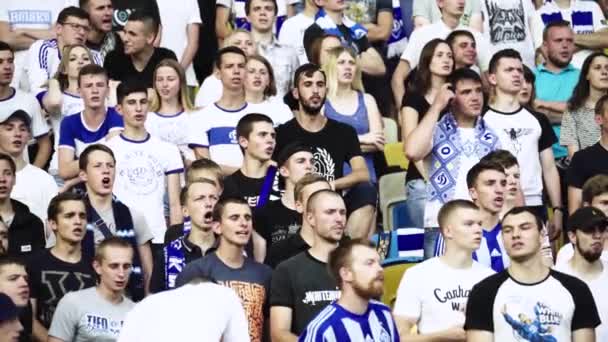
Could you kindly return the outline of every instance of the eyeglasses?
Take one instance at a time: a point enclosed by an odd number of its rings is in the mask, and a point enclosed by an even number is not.
[[[67,22],[65,22],[60,24],[65,25],[72,27],[71,28],[78,31],[79,30],[81,30],[85,32],[86,33],[90,32],[90,27],[86,25],[83,25],[75,23]]]

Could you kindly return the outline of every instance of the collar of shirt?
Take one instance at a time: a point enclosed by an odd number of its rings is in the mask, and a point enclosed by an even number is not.
[[[558,72],[553,72],[547,69],[544,64],[539,65],[538,68],[539,72],[544,72],[554,74],[556,75],[574,71],[579,70],[570,63],[563,69]]]
[[[218,249],[219,243],[219,239],[217,236],[214,241],[214,242],[210,248],[205,251],[202,251],[200,247],[196,245],[189,241],[188,236],[189,238],[189,233],[183,240],[183,245],[185,249],[188,253],[197,253],[201,255],[201,256],[206,255]]]
[[[262,51],[267,51],[267,50],[279,47],[281,47],[281,45],[277,39],[276,39],[273,34],[269,43],[259,42],[258,43],[258,48]]]

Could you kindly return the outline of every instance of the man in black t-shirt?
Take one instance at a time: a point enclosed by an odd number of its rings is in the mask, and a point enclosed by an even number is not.
[[[92,260],[88,260],[83,256],[81,243],[86,233],[86,211],[85,204],[80,196],[68,191],[58,195],[51,200],[48,210],[48,223],[56,236],[56,244],[51,249],[45,250],[33,257],[29,264],[28,271],[30,286],[32,307],[34,312],[33,335],[37,340],[46,341],[48,336],[48,328],[51,323],[53,315],[59,301],[66,293],[94,286],[96,282],[95,274],[92,265]]]
[[[104,68],[107,70],[109,78],[114,81],[122,82],[129,78],[136,78],[149,88],[153,87],[153,74],[156,67],[163,59],[172,59],[178,61],[174,52],[165,48],[158,48],[154,47],[154,42],[159,31],[159,21],[145,11],[137,11],[130,15],[124,29],[123,39],[124,47],[123,51],[115,50],[107,54],[104,63]]]
[[[608,95],[605,95],[598,100],[595,109],[595,119],[601,128],[601,136],[599,141],[595,144],[577,152],[573,155],[566,178],[568,183],[568,207],[570,214],[582,205],[582,189],[585,182],[590,178],[599,174],[608,174]]]
[[[28,277],[25,264],[19,259],[7,256],[0,256],[0,292],[8,295],[19,310],[19,320],[23,328],[19,336],[19,342],[31,341],[32,327],[32,315],[31,306],[29,302],[29,296]]]
[[[330,275],[327,268],[327,262],[330,254],[337,246],[344,234],[346,219],[346,208],[340,195],[330,190],[320,190],[309,197],[305,214],[314,232],[314,242],[311,248],[281,263],[274,272],[272,278],[270,298],[270,327],[272,340],[295,340],[311,320],[330,303],[339,298],[340,292],[335,281]]]
[[[325,74],[319,67],[313,64],[306,64],[297,69],[294,79],[294,87],[292,95],[299,102],[299,109],[293,119],[280,126],[277,130],[276,150],[279,151],[292,141],[296,140],[310,146],[314,152],[314,162],[315,172],[325,177],[330,183],[333,189],[346,192],[345,200],[349,215],[347,229],[351,238],[366,237],[373,224],[377,193],[375,188],[369,181],[369,172],[361,152],[359,141],[356,132],[353,127],[328,118],[320,113],[325,101],[327,91]],[[352,172],[344,176],[343,167],[346,162],[350,165]]]

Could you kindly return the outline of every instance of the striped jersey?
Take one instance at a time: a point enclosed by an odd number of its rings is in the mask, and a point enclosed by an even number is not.
[[[399,337],[397,328],[389,308],[385,305],[377,301],[372,300],[369,303],[367,311],[362,315],[351,313],[341,306],[336,301],[329,305],[316,316],[308,325],[297,340],[300,342],[346,342],[350,341],[357,342],[399,342]]]
[[[496,272],[500,272],[510,265],[510,259],[506,252],[502,238],[501,233],[502,226],[500,222],[490,231],[483,230],[483,235],[480,247],[477,251],[473,252],[473,259],[486,266],[491,268]]]

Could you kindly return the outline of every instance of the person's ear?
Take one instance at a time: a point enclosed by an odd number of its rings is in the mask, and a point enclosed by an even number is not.
[[[568,231],[567,234],[570,242],[574,245],[576,244],[576,233],[573,231]]]
[[[215,234],[220,235],[221,235],[222,231],[220,222],[218,222],[214,221],[212,224],[212,229]]]
[[[292,90],[292,94],[294,98],[294,99],[299,100],[299,93],[298,88],[294,86],[294,88]]]
[[[86,183],[88,180],[88,176],[86,172],[82,170],[80,170],[78,174],[78,175],[82,182]]]
[[[478,199],[478,195],[476,189],[473,187],[472,187],[468,189],[471,200],[476,201]]]
[[[247,138],[243,137],[244,136],[239,136],[237,140],[238,140],[238,142],[239,146],[245,150],[248,146],[248,142]]]

